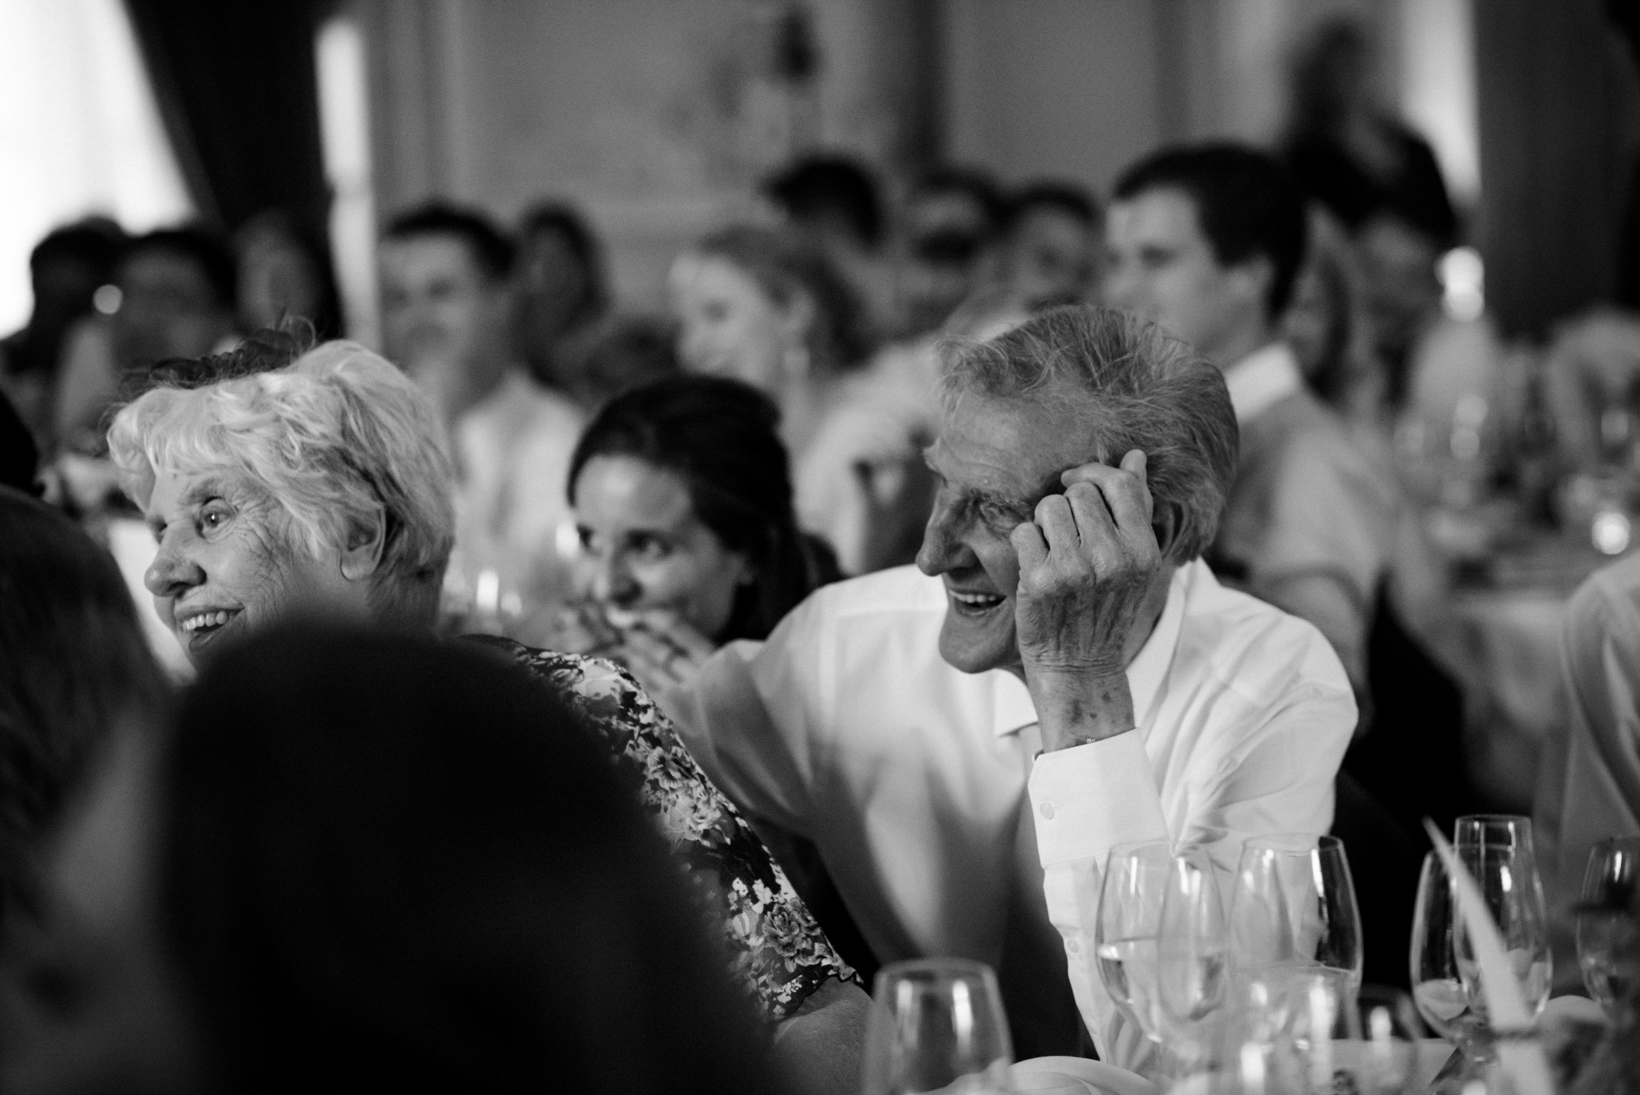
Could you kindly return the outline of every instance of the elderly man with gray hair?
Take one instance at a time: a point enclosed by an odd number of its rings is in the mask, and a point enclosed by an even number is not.
[[[1079,1052],[1078,1012],[1102,1058],[1141,1067],[1144,1047],[1099,983],[1093,937],[1102,863],[1113,845],[1146,839],[1200,842],[1230,866],[1247,835],[1326,831],[1332,819],[1334,778],[1356,722],[1356,705],[1339,660],[1314,626],[1219,584],[1199,557],[1212,541],[1236,463],[1237,427],[1221,373],[1182,344],[1122,311],[1071,306],[1044,313],[991,341],[945,348],[942,434],[926,455],[939,487],[917,564],[825,587],[805,601],[761,644],[738,642],[722,649],[687,688],[668,696],[694,755],[737,804],[766,823],[812,840],[877,960],[960,955],[996,965],[1019,1056]]]

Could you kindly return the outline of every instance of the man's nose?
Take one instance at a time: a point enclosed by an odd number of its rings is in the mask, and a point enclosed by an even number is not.
[[[924,536],[916,558],[919,569],[932,577],[956,568],[961,563],[964,551],[954,520],[952,508],[942,500],[936,499],[934,508],[925,527]]]
[[[161,541],[158,552],[144,575],[144,585],[157,598],[176,597],[188,589],[202,584],[205,578],[204,572],[170,536]]]

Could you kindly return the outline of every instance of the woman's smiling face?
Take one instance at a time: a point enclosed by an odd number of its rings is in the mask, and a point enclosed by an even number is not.
[[[144,579],[159,614],[194,660],[222,637],[260,626],[303,604],[352,615],[366,613],[368,583],[344,577],[340,549],[312,554],[300,540],[292,518],[260,481],[235,468],[186,473],[158,467],[144,513],[160,548]]]
[[[574,499],[577,524],[585,551],[585,591],[605,605],[625,610],[663,609],[672,611],[704,637],[713,640],[728,625],[738,588],[753,579],[753,571],[744,554],[730,550],[697,516],[686,485],[678,475],[631,455],[601,455],[590,458],[577,477]]]

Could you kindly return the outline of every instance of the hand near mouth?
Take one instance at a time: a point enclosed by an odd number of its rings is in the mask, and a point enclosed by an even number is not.
[[[1016,630],[1026,678],[1042,720],[1044,746],[1050,750],[1113,736],[1134,727],[1133,707],[1125,669],[1144,637],[1135,638],[1140,618],[1154,605],[1157,577],[1166,566],[1152,524],[1153,501],[1146,480],[1146,454],[1135,449],[1126,454],[1118,467],[1090,463],[1063,473],[1066,493],[1046,496],[1037,505],[1033,519],[1017,526],[1010,537],[1021,562],[1016,607]]]

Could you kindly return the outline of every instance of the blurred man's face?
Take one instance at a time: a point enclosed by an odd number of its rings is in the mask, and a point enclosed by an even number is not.
[[[1090,298],[1096,285],[1101,241],[1099,233],[1086,223],[1063,209],[1042,206],[1031,209],[1020,218],[1009,237],[1006,252],[1007,277],[1011,287],[1022,297],[1030,302],[1085,300]]]
[[[510,297],[506,284],[488,278],[476,263],[466,242],[457,236],[432,234],[384,241],[379,250],[385,353],[449,413],[465,408],[459,392],[475,388],[486,392],[505,368]]]
[[[1442,291],[1435,271],[1439,250],[1430,238],[1394,218],[1380,217],[1369,221],[1357,235],[1364,303],[1371,321],[1374,337],[1384,350],[1396,356],[1407,352],[1426,324],[1439,314]]]
[[[1108,304],[1135,312],[1193,346],[1208,359],[1224,367],[1235,362],[1221,359],[1221,347],[1252,324],[1262,324],[1264,278],[1250,275],[1249,264],[1221,266],[1199,223],[1195,202],[1186,192],[1173,188],[1157,188],[1112,204],[1108,220],[1108,252],[1104,289]]]
[[[216,300],[209,278],[188,255],[153,248],[131,255],[120,267],[115,280],[123,295],[113,323],[116,352],[124,368],[142,368],[168,358],[196,358],[210,354],[232,329],[232,317],[227,303]]]
[[[907,327],[913,333],[937,329],[978,285],[987,262],[991,228],[985,210],[970,195],[957,191],[935,191],[913,197],[903,213],[905,248],[898,274],[898,296]]]

